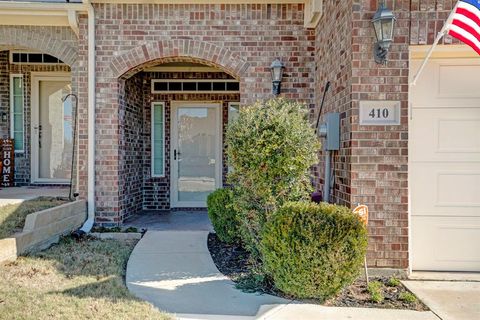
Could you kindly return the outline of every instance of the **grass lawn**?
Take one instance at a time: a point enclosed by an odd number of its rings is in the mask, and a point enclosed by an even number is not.
[[[52,319],[172,319],[167,315],[160,312],[149,304],[133,297],[128,291],[124,283],[125,272],[127,261],[136,241],[125,241],[86,239],[79,241],[75,240],[70,237],[65,237],[56,245],[44,251],[24,257],[19,257],[16,262],[0,265],[0,319],[33,319],[37,320]]]
[[[24,226],[26,216],[31,213],[43,210],[66,203],[68,201],[61,200],[51,197],[40,197],[35,199],[25,201],[21,203],[2,206],[0,208],[0,239],[12,236],[14,233],[22,231]]]

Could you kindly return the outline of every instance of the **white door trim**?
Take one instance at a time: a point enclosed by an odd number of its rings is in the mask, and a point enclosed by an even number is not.
[[[39,167],[39,133],[37,129],[39,124],[39,81],[71,81],[71,74],[67,72],[31,72],[31,122],[30,127],[31,139],[30,137],[31,145],[31,183],[52,184],[66,184],[70,183],[70,179],[45,179],[39,178],[38,165]]]
[[[222,102],[202,101],[171,101],[170,107],[171,111],[170,113],[171,117],[170,126],[171,137],[170,152],[170,161],[171,165],[170,170],[170,208],[201,208],[206,207],[206,203],[196,201],[186,202],[178,201],[178,162],[174,158],[174,151],[178,145],[178,127],[177,110],[181,107],[206,107],[215,108],[216,112],[217,130],[217,143],[215,188],[222,188],[222,172],[223,168],[222,151],[223,140],[222,131]]]

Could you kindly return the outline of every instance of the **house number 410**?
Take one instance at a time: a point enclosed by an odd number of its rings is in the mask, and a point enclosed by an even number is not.
[[[359,125],[375,125],[379,126],[386,125],[400,125],[400,101],[359,101]]]
[[[388,109],[386,108],[382,108],[384,109],[377,108],[379,109],[372,109],[369,114],[370,118],[375,119],[386,119],[388,118],[390,113]]]

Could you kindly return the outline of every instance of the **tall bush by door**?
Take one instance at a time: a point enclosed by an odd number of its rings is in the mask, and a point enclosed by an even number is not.
[[[308,120],[308,110],[304,105],[281,98],[265,101],[261,101],[241,109],[238,119],[230,125],[227,131],[227,149],[229,164],[233,170],[229,176],[229,181],[234,187],[234,206],[239,215],[242,239],[246,248],[256,257],[261,259],[259,248],[263,227],[270,217],[284,202],[308,199],[311,190],[309,169],[318,161],[317,155],[320,148],[319,141],[314,130]]]
[[[323,300],[335,295],[345,286],[350,284],[357,278],[362,266],[367,246],[367,231],[365,226],[351,210],[345,207],[323,203],[319,204],[303,202],[292,202],[286,204],[277,212],[273,216],[264,228],[261,246],[264,268],[273,279],[276,287],[287,294],[299,298],[315,298]]]

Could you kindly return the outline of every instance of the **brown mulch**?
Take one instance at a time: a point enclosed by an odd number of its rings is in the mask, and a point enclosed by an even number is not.
[[[347,287],[336,297],[323,302],[314,300],[306,300],[304,302],[322,304],[327,306],[348,307],[382,308],[391,309],[405,309],[421,311],[425,311],[430,310],[419,300],[412,302],[406,302],[399,299],[400,294],[408,291],[402,284],[395,286],[388,286],[389,277],[370,277],[369,281],[379,281],[383,283],[382,290],[385,299],[378,303],[371,300],[367,288],[364,277],[360,277],[351,285]],[[213,260],[219,271],[236,282],[248,275],[250,266],[249,255],[247,251],[240,246],[235,244],[231,245],[226,244],[220,241],[214,233],[210,233],[208,237],[208,247]],[[269,284],[265,284],[265,286],[257,289],[258,291],[291,299],[291,297],[284,295],[275,288]]]

